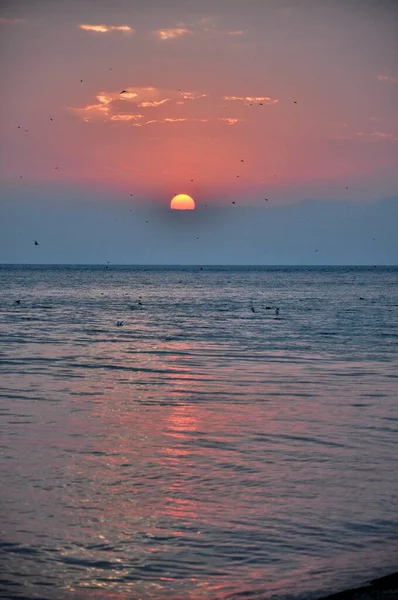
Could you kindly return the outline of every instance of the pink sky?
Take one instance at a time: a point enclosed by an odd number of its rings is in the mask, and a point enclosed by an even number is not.
[[[215,198],[237,197],[258,204],[268,195],[280,202],[305,198],[370,199],[392,195],[397,191],[398,123],[398,77],[396,35],[398,10],[389,2],[253,1],[138,2],[25,2],[16,0],[0,13],[1,42],[3,155],[0,175],[8,188],[81,186],[91,193],[107,189],[120,198],[138,197],[143,204],[154,198],[167,204],[174,193],[186,192],[210,202]]]

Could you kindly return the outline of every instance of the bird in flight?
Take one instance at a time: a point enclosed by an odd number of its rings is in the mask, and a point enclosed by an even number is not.
[[[123,90],[119,93],[122,94],[128,93],[127,90]]]
[[[38,246],[39,245],[38,241],[35,240],[34,243],[35,246]]]

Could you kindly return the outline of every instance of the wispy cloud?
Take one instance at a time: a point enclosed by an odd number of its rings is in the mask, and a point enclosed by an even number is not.
[[[241,36],[245,32],[242,30],[230,30],[217,25],[213,18],[209,17],[204,17],[198,20],[188,23],[177,23],[175,27],[158,29],[153,33],[161,40],[168,40],[178,38],[186,35],[205,36],[209,35],[214,37],[231,36]]]
[[[209,119],[203,118],[177,118],[167,117],[163,119],[154,119],[150,120],[145,123],[146,125],[156,123],[167,123],[171,124],[176,123],[184,123],[189,122],[191,123],[196,122],[205,123],[209,122]]]
[[[177,28],[161,29],[154,32],[160,40],[167,40],[176,38],[181,37],[185,35],[191,35],[193,32],[185,27],[175,27]]]
[[[155,119],[147,121],[145,124],[162,123],[180,123],[185,122],[189,119],[185,118],[165,118],[163,119]]]
[[[137,105],[142,108],[154,108],[162,105],[166,103],[170,102],[170,100],[169,98],[165,98],[165,99],[158,101],[147,101],[141,102],[141,103]]]
[[[266,104],[270,105],[278,103],[278,99],[265,96],[256,96],[258,97],[250,96],[224,96],[224,100],[231,101],[237,101],[251,103]]]
[[[244,122],[244,119],[234,118],[223,117],[223,118],[219,119],[229,125],[234,125],[241,122]]]
[[[380,130],[368,133],[360,132],[356,132],[355,135],[356,137],[361,138],[368,141],[398,141],[398,137],[393,134],[394,133],[379,131]]]
[[[124,121],[139,120],[143,118],[143,115],[139,114],[115,114],[110,117],[111,122],[112,121]]]
[[[131,27],[126,25],[116,26],[110,26],[102,24],[79,24],[78,27],[85,31],[90,31],[98,33],[107,33],[116,31],[117,32],[125,33],[130,34],[134,31]]]
[[[87,122],[93,120],[99,119],[104,120],[108,116],[110,109],[110,103],[112,99],[102,93],[96,96],[98,104],[90,104],[83,107],[69,107],[69,110]]]
[[[113,100],[117,97],[116,94],[111,95],[101,91],[96,97],[98,102],[95,104],[89,104],[83,107],[69,107],[69,110],[74,114],[80,117],[87,122],[94,120],[116,120],[111,118],[118,115],[112,115],[111,107]]]
[[[69,110],[78,117],[87,122],[97,121],[102,122],[116,121],[121,122],[133,122],[132,125],[141,127],[145,125],[160,124],[198,123],[219,122],[229,126],[244,122],[246,119],[235,117],[220,117],[212,116],[211,105],[208,101],[195,103],[196,100],[207,98],[207,94],[191,90],[187,91],[181,89],[177,90],[149,87],[128,86],[122,90],[100,91],[95,97],[96,101],[80,107],[70,107]],[[148,118],[148,116],[156,115],[156,118]]]
[[[243,35],[244,31],[242,30],[231,30],[218,26],[216,22],[213,18],[209,17],[205,17],[199,20],[199,29],[204,32],[216,35],[224,35],[239,36]]]
[[[133,100],[133,101],[141,104],[148,103],[148,107],[150,103],[163,102],[164,99],[160,97],[166,92],[158,88],[153,87],[149,87],[129,86],[124,89],[122,93],[112,93],[113,99],[117,99],[125,101]]]
[[[15,18],[0,18],[0,25],[15,24],[25,22],[25,19]]]
[[[195,100],[206,97],[208,95],[204,94],[200,94],[193,92],[181,92],[183,98],[187,100]]]
[[[385,74],[379,74],[377,77],[378,80],[382,82],[387,82],[392,83],[396,81],[396,78],[392,76]]]
[[[183,104],[186,100],[191,101],[206,97],[206,95],[195,91],[169,90],[152,87],[144,87],[128,86],[121,91],[101,91],[96,96],[97,103],[91,103],[82,107],[69,108],[73,113],[87,121],[96,119],[107,120],[130,120],[123,116],[125,112],[130,115],[134,114],[132,110],[125,111],[124,107],[132,104],[134,107],[144,109],[160,109],[164,106],[170,104],[178,105]],[[119,115],[123,118],[111,118]]]
[[[138,97],[137,93],[133,92],[125,91],[123,93],[119,93],[119,98],[122,100],[131,100]]]

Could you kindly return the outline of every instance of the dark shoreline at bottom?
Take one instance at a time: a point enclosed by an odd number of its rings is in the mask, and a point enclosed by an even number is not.
[[[393,600],[398,599],[398,571],[391,574],[380,578],[371,580],[368,584],[355,588],[353,588],[329,595],[321,597],[319,600]]]

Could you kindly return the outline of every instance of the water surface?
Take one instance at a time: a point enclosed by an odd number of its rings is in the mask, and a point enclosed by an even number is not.
[[[398,411],[398,268],[256,268],[8,267],[0,267],[0,456],[2,484],[0,503],[0,589],[6,598],[77,599],[211,599],[308,598],[349,586],[396,568],[398,552],[396,443]]]

